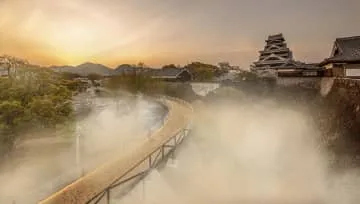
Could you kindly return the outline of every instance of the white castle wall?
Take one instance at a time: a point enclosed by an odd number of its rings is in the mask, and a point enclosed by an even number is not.
[[[321,78],[315,77],[280,77],[278,78],[277,79],[277,85],[286,86],[291,86],[295,85],[307,88],[315,88],[319,89],[320,88],[320,84]]]
[[[193,90],[197,95],[204,96],[220,87],[221,86],[217,83],[191,83],[191,85]]]

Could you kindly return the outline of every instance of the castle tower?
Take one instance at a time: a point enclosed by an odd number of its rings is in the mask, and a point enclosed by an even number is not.
[[[266,41],[266,44],[263,50],[259,52],[260,54],[258,61],[254,62],[250,70],[259,74],[269,74],[274,75],[280,77],[285,77],[314,76],[318,76],[322,75],[322,69],[318,65],[314,64],[307,64],[303,62],[297,61],[294,60],[292,51],[288,48],[282,33],[274,35],[270,35]]]
[[[292,51],[288,48],[282,33],[274,35],[270,35],[266,41],[266,44],[264,50],[260,51],[260,56],[258,61],[254,62],[254,67],[253,65],[252,69],[257,70],[272,69],[276,69],[277,67],[281,67],[288,64],[289,63],[293,62],[293,56]]]

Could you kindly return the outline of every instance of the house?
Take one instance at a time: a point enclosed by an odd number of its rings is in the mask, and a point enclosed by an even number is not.
[[[320,65],[324,67],[326,71],[325,72],[326,76],[342,77],[355,78],[360,78],[360,36],[355,36],[353,37],[337,38],[334,43],[332,51],[330,57],[321,62]]]
[[[4,77],[8,76],[8,69],[7,68],[0,65],[0,77]]]
[[[167,81],[177,81],[184,82],[192,80],[192,75],[187,69],[183,68],[163,68],[161,69],[153,70],[151,74],[151,77],[155,79],[159,79]]]
[[[268,36],[264,49],[259,52],[260,54],[258,61],[254,62],[253,66],[251,67],[251,71],[259,74],[268,72],[273,74],[278,77],[315,77],[322,76],[323,72],[322,68],[315,64],[308,64],[298,61],[294,60],[292,51],[288,48],[282,33],[274,35]]]
[[[5,57],[1,56],[0,57],[0,77],[7,77],[9,74],[8,63]]]

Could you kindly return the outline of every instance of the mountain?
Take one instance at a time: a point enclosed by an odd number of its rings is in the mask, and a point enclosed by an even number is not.
[[[120,74],[129,72],[133,72],[136,68],[133,66],[129,64],[121,64],[123,65],[119,65],[116,69],[115,67],[114,71],[116,74]]]
[[[84,76],[86,76],[93,73],[98,74],[104,76],[108,76],[114,74],[114,70],[101,64],[97,64],[88,62],[83,64],[82,64],[75,67],[73,66],[53,66],[49,68],[51,69],[58,72],[66,72],[75,73]]]
[[[115,69],[114,70],[114,74],[122,74],[139,73],[151,73],[156,69],[154,69],[147,67],[140,67],[135,65],[123,64],[121,65],[120,65]]]
[[[52,66],[48,68],[52,69],[53,71],[60,72],[69,72],[74,73],[78,70],[75,69],[77,68],[73,66]]]
[[[113,74],[113,69],[112,69],[101,64],[87,63],[85,63],[78,66],[77,65],[77,69],[79,69],[84,73],[87,75],[91,73],[95,73],[101,75],[108,76]]]

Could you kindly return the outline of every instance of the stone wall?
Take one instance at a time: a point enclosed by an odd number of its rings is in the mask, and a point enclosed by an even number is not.
[[[358,117],[360,113],[360,80],[355,79],[343,78],[325,78],[321,79],[320,94],[331,102],[336,103],[340,106],[344,106],[345,105],[349,107],[355,113],[356,113]],[[344,103],[346,104],[339,104],[339,102]],[[360,122],[359,125],[360,127]]]
[[[322,99],[318,104],[322,109],[321,114],[319,117],[320,123],[326,126],[324,134],[333,136],[333,141],[330,141],[330,145],[334,152],[345,156],[352,163],[360,164],[360,89],[360,80],[341,78],[323,78],[321,81],[320,92]]]
[[[300,110],[307,114],[321,133],[322,144],[330,150],[329,152],[334,153],[334,166],[343,167],[360,166],[360,80],[343,78],[336,78],[326,77],[322,78],[312,77],[286,77],[277,79],[276,83],[264,83],[257,81],[247,81],[228,84],[230,86],[238,89],[246,95],[246,98],[255,98],[255,101],[259,100],[270,99],[276,102],[280,105],[301,108]]]
[[[349,103],[356,104],[360,104],[360,80],[355,79],[341,78],[335,78],[332,87],[331,91],[339,94],[339,97],[343,97],[349,101]],[[323,80],[327,80],[329,79],[325,79]]]
[[[280,86],[299,86],[305,88],[313,88],[317,89],[321,86],[320,85],[321,78],[317,77],[281,77],[277,78],[277,85]]]
[[[360,80],[344,78],[315,78],[308,78],[304,77],[300,78],[292,78],[278,78],[275,86],[271,89],[258,83],[257,84],[258,89],[254,89],[254,86],[241,86],[241,90],[251,90],[246,93],[260,96],[259,100],[264,97],[267,98],[269,97],[281,104],[286,105],[292,105],[295,107],[301,107],[309,114],[321,133],[322,141],[335,156],[334,165],[341,167],[360,166]]]

